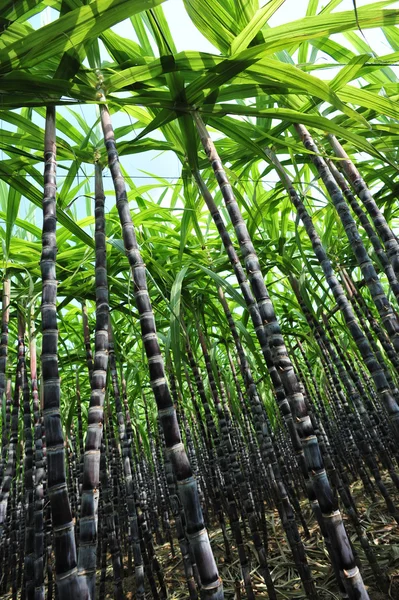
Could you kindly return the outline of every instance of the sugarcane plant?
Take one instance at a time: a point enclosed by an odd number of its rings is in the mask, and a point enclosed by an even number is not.
[[[17,599],[173,598],[306,598],[318,600],[333,596],[356,600],[396,594],[395,534],[398,523],[399,333],[398,150],[397,63],[399,10],[386,1],[343,9],[337,1],[322,7],[318,0],[296,7],[302,16],[290,22],[285,1],[183,0],[176,10],[160,0],[76,2],[6,2],[0,14],[0,147],[1,328],[0,337],[0,594]],[[183,29],[196,48],[183,40]]]

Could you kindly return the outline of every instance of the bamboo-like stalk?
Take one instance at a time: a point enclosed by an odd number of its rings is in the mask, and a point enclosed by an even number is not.
[[[389,415],[396,438],[399,440],[399,408],[392,394],[383,369],[376,358],[365,334],[359,324],[341,285],[336,277],[330,260],[318,234],[311,218],[285,170],[272,151],[266,150],[268,155],[289,195],[290,199],[298,214],[305,228],[315,254],[323,270],[328,285],[336,301],[340,311],[362,357],[374,381],[378,393]]]
[[[279,407],[294,438],[296,452],[303,454],[299,441],[294,428],[294,424],[286,396],[279,373],[274,364],[267,338],[258,307],[239,259],[220,213],[212,197],[199,172],[195,171],[194,176],[202,195],[217,227],[227,254],[237,279],[250,315],[274,389]],[[263,432],[266,424],[262,420],[260,408],[260,401],[256,402],[254,393],[248,395],[253,402],[253,412],[257,428],[257,435],[260,447],[263,448],[263,456],[266,464],[270,459],[273,465],[277,465],[276,461],[271,458],[271,443],[264,439]],[[281,498],[288,498],[279,473],[274,469],[273,474],[275,484],[275,498],[281,514],[284,509],[281,506]],[[286,529],[287,537],[295,555],[301,554],[294,549],[297,544],[298,535],[294,529],[296,525],[294,519],[289,522],[286,518],[282,523]],[[306,572],[307,566],[299,568],[302,580],[310,598],[316,593],[311,579]],[[320,511],[317,506],[317,502],[312,494],[311,500],[313,509],[320,518]],[[286,499],[286,512],[293,513],[292,509]],[[190,352],[187,353],[191,364]],[[309,494],[311,491],[310,485],[308,486]]]
[[[396,370],[396,374],[399,374],[399,357],[392,345],[386,333],[382,328],[366,304],[362,296],[349,275],[346,269],[341,269],[341,279],[350,300],[366,334],[370,326],[376,337],[379,341],[387,356]],[[369,340],[377,359],[383,367],[387,379],[392,390],[394,390],[396,385],[385,362],[384,358],[377,344],[372,335]],[[398,396],[394,394],[397,401],[398,401]]]
[[[393,366],[395,370],[395,376],[397,382],[399,371],[399,356],[392,344],[385,330],[383,329],[378,320],[371,311],[360,292],[359,286],[354,282],[348,272],[347,275],[347,280],[350,284],[353,297],[358,304],[367,321],[370,325],[372,329]],[[399,399],[396,397],[397,403]]]
[[[303,125],[295,124],[295,128],[305,148],[313,153],[311,159],[317,170],[332,200],[343,226],[350,245],[360,268],[371,296],[379,314],[382,322],[396,350],[399,351],[399,320],[395,314],[385,294],[377,273],[371,260],[363,243],[352,215],[339,187],[331,173],[326,163],[319,153],[316,145],[308,130]]]
[[[312,365],[300,340],[298,340],[297,345],[303,360],[306,366],[308,377],[312,383],[314,392],[313,398],[319,415],[322,415],[323,421],[323,430],[325,426],[328,444],[331,444],[335,464],[339,469],[339,474],[346,491],[347,489],[349,496],[350,494],[346,465],[341,459],[341,453],[343,444],[341,445],[342,436],[338,437],[333,430],[333,425],[325,403],[323,399],[322,393],[314,375]]]
[[[51,511],[51,507],[49,503],[46,503],[44,511],[45,515],[45,542],[46,584],[46,600],[53,600],[53,596],[57,593],[54,578],[53,542],[52,526]],[[45,458],[46,456],[46,447],[45,436],[43,436],[44,443],[43,445]],[[45,489],[44,496],[47,497],[47,485],[45,485]]]
[[[212,442],[218,439],[218,433],[216,427],[215,421],[210,410],[201,375],[193,353],[186,327],[184,321],[181,322],[186,335],[186,349],[188,360],[194,376],[198,394],[204,409],[208,436],[204,441],[206,442],[207,452],[206,458],[209,463],[209,468],[206,470],[209,478],[209,490],[212,502],[217,507],[216,512],[223,537],[226,559],[231,560],[231,552],[230,543],[227,536],[226,527],[223,510],[223,500],[215,466],[216,461],[215,452]]]
[[[109,446],[106,442],[106,436],[103,436],[101,447],[100,470],[101,490],[103,501],[103,514],[102,527],[104,527],[106,538],[108,543],[112,561],[113,573],[114,600],[124,600],[125,597],[123,587],[123,571],[119,543],[116,533],[115,526],[115,519],[112,495],[112,486],[108,471],[107,454],[110,450]],[[110,422],[106,418],[105,423],[106,434]]]
[[[138,247],[133,223],[131,217],[124,179],[121,173],[110,114],[106,105],[101,103],[100,108],[103,133],[116,195],[116,203],[122,228],[125,249],[131,269],[134,285],[134,293],[139,313],[143,342],[148,361],[151,384],[158,408],[159,418],[164,432],[166,447],[171,460],[178,484],[179,495],[184,509],[186,520],[187,534],[196,559],[202,585],[201,592],[202,598],[223,599],[223,589],[214,558],[207,532],[204,526],[196,481],[193,475],[181,437],[176,415],[165,374],[164,364],[157,337],[155,321],[148,292],[145,266]]]
[[[44,600],[45,596],[44,575],[44,489],[43,483],[45,474],[44,468],[43,445],[43,434],[42,419],[38,389],[37,374],[37,357],[34,322],[34,308],[32,305],[31,314],[30,347],[30,369],[32,401],[34,425],[34,533],[35,537],[34,544],[34,578],[35,600]]]
[[[32,424],[30,400],[31,396],[29,387],[26,362],[25,357],[25,346],[23,343],[23,353],[21,363],[21,380],[23,403],[24,441],[25,445],[24,468],[24,477],[25,499],[24,505],[25,513],[25,534],[24,557],[24,576],[26,600],[33,600],[34,596],[34,543],[35,539],[34,520],[34,496],[33,473],[33,445]]]
[[[349,185],[332,160],[328,159],[327,164],[333,176],[353,211],[369,238],[380,263],[387,277],[391,289],[399,305],[399,284],[392,265],[389,260],[376,233],[367,216],[358,202]]]
[[[171,501],[171,506],[175,522],[176,532],[183,561],[183,565],[185,574],[188,593],[190,600],[197,600],[198,595],[193,572],[193,566],[190,557],[188,540],[185,535],[183,523],[184,521],[184,516],[181,510],[181,506],[177,495],[176,482],[168,457],[165,452],[164,470],[165,468],[166,481],[169,493],[169,498]]]
[[[359,570],[356,565],[347,534],[325,470],[317,438],[314,432],[311,420],[307,410],[302,390],[288,355],[278,321],[260,269],[259,261],[246,226],[219,156],[202,119],[198,111],[193,111],[193,117],[201,141],[217,180],[240,246],[251,285],[265,328],[268,333],[274,363],[280,374],[294,420],[296,432],[301,442],[308,471],[316,497],[319,503],[334,553],[336,563],[350,599],[369,599]]]
[[[60,413],[60,385],[57,350],[58,342],[58,333],[56,308],[57,290],[56,267],[56,146],[55,109],[52,105],[46,110],[43,215],[42,251],[40,264],[43,284],[42,293],[42,353],[43,407],[44,428],[46,439],[47,479],[47,491],[50,502],[54,542],[56,579],[59,600],[80,599],[76,565],[76,551],[74,529],[66,482],[64,439]]]
[[[256,385],[254,381],[247,357],[243,347],[232,315],[230,311],[222,289],[218,287],[218,296],[230,328],[236,348],[239,360],[239,365],[252,411],[260,449],[266,464],[270,465],[282,496],[287,497],[282,483],[278,465],[271,441],[267,423],[261,416],[261,403]],[[304,548],[298,532],[293,530],[295,521],[287,531],[287,535],[294,557],[307,597],[311,600],[316,600],[318,596],[306,557]],[[258,531],[259,527],[256,514],[249,497],[246,504],[246,509],[249,514],[249,522],[254,543],[257,550],[260,563],[260,571],[266,583],[270,599],[276,598],[276,593],[268,566],[266,549],[262,543]],[[277,498],[277,506],[281,509],[281,502]]]
[[[362,420],[364,424],[365,430],[370,437],[379,456],[384,469],[386,469],[397,489],[399,489],[399,479],[396,473],[391,459],[379,438],[374,426],[362,400],[367,398],[366,391],[361,384],[357,375],[350,367],[347,356],[346,358],[332,328],[327,319],[323,316],[324,325],[332,343],[328,349],[334,363],[337,364],[337,369],[358,414],[358,418]],[[362,442],[359,446],[360,451],[368,446],[365,436],[360,426],[360,431],[357,435],[362,437]],[[378,466],[372,456],[373,464],[373,473],[375,469],[378,475]],[[372,464],[367,457],[367,451],[365,454],[365,461],[368,465]],[[392,503],[387,509],[392,510]],[[369,446],[369,452],[371,455],[371,449]],[[397,514],[397,510],[393,514]]]
[[[86,361],[88,369],[89,376],[90,382],[92,378],[93,368],[93,358],[91,346],[90,336],[90,332],[88,319],[87,306],[85,300],[82,303],[82,317],[83,331],[84,341],[86,352]]]
[[[15,478],[13,478],[12,483],[9,506],[10,508],[10,518],[9,520],[10,526],[8,530],[9,536],[8,559],[8,567],[10,578],[12,600],[17,600],[17,591],[20,586],[20,576],[18,572],[18,558],[19,542],[21,539],[22,525],[20,516],[21,512],[20,505],[21,507],[22,483],[22,462],[16,463]],[[22,378],[21,383],[22,386]]]
[[[205,363],[208,379],[220,429],[219,433],[214,436],[214,441],[216,452],[216,462],[219,466],[223,479],[222,490],[223,488],[226,505],[226,509],[232,533],[237,547],[245,590],[248,600],[255,599],[250,573],[250,565],[240,525],[238,508],[234,493],[234,487],[233,482],[234,473],[231,467],[237,461],[230,437],[228,428],[216,384],[213,374],[205,336],[201,328],[199,323],[197,323],[197,329],[201,348]]]
[[[101,538],[102,536],[101,546],[99,549],[100,570],[101,568],[99,587],[99,600],[105,600],[106,575],[107,567],[108,537],[107,539],[106,531],[104,531],[102,526],[101,531]],[[99,505],[100,522],[104,521],[103,520],[103,503],[101,498]]]
[[[23,338],[24,334],[22,321],[18,317],[18,359],[14,391],[12,404],[10,437],[9,441],[7,463],[5,472],[0,491],[0,543],[2,539],[6,521],[11,488],[16,474],[16,456],[18,440],[18,428],[20,405],[20,398],[22,383],[21,369],[22,365],[22,360],[24,349],[24,342]]]
[[[139,529],[136,507],[135,502],[132,469],[131,440],[128,439],[120,393],[120,389],[115,357],[113,336],[111,322],[109,322],[109,357],[110,369],[118,427],[119,438],[122,449],[122,457],[126,500],[130,529],[130,533],[133,549],[133,555],[135,571],[136,596],[137,600],[144,600],[145,595],[143,558],[141,553],[140,540],[142,534]]]
[[[295,435],[292,418],[289,406],[279,373],[276,368],[273,362],[271,350],[268,343],[267,334],[260,313],[259,309],[241,263],[220,213],[208,189],[199,172],[197,170],[194,175],[199,188],[211,214],[219,233],[239,285],[254,327],[255,332],[271,379],[278,404],[284,418],[289,424],[292,434]],[[296,446],[296,450],[299,454],[301,451],[299,440],[297,440]]]
[[[77,508],[76,506],[77,514],[77,520],[75,530],[76,545],[79,546],[80,532],[81,497],[82,493],[83,479],[84,444],[83,423],[82,414],[81,397],[79,377],[79,373],[76,369],[76,402],[77,424],[78,425],[77,432],[79,450],[79,454],[77,458]]]
[[[363,459],[374,479],[378,488],[385,500],[389,511],[396,520],[398,519],[397,511],[382,480],[377,462],[372,453],[372,449],[368,441],[366,432],[372,436],[372,427],[370,421],[367,422],[367,428],[365,432],[356,412],[351,410],[345,396],[341,391],[340,383],[335,372],[335,368],[346,389],[349,398],[359,413],[364,409],[361,398],[355,389],[351,379],[344,367],[341,356],[335,350],[333,345],[328,338],[322,326],[312,315],[304,303],[299,290],[299,283],[291,276],[290,281],[310,328],[315,330],[315,336],[322,352],[324,352],[331,368],[331,374],[335,391],[342,394],[346,420],[350,426],[350,435],[353,445],[352,452],[360,473],[363,469]],[[377,584],[382,591],[386,591],[389,583],[382,573],[368,540],[363,531],[356,514],[351,508],[350,500],[344,492],[341,496],[347,511],[353,523],[360,542],[372,567]],[[337,481],[338,474],[330,467],[332,481]],[[333,342],[335,340],[331,327],[328,331]],[[339,481],[336,488],[341,492]],[[324,318],[325,324],[328,319]]]
[[[399,280],[399,244],[394,234],[388,224],[385,218],[375,201],[370,191],[361,176],[357,168],[349,158],[342,146],[333,134],[328,134],[327,137],[336,156],[341,159],[340,163],[345,174],[352,185],[356,193],[366,208],[383,243],[397,279]]]
[[[101,442],[102,438],[104,418],[104,404],[108,363],[108,328],[109,310],[106,255],[105,218],[104,211],[105,199],[102,182],[102,169],[100,163],[96,161],[95,166],[95,244],[96,318],[95,345],[93,372],[91,379],[91,391],[83,467],[83,477],[81,501],[79,549],[78,558],[78,567],[79,581],[82,600],[94,600],[96,583],[96,557],[100,471]]]
[[[2,303],[1,337],[0,340],[0,409],[3,405],[3,398],[6,388],[6,370],[8,350],[8,329],[10,310],[9,312],[10,300],[10,278],[6,275],[3,280]],[[2,451],[0,463],[0,486],[2,482],[4,466],[7,456],[7,451],[9,430],[7,421],[7,417],[5,422],[2,423]],[[6,411],[2,411],[2,414],[6,413],[6,418],[7,416]]]

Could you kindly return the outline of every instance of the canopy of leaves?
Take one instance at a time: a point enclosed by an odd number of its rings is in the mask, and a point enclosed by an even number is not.
[[[234,232],[221,201],[221,196],[196,133],[190,113],[200,111],[215,140],[261,260],[261,265],[287,339],[307,338],[308,330],[290,285],[289,275],[298,278],[310,307],[319,315],[335,307],[309,242],[266,151],[273,149],[301,194],[336,269],[346,268],[357,281],[361,277],[332,203],[292,125],[298,121],[308,126],[324,154],[333,154],[325,135],[333,132],[356,163],[392,228],[398,223],[399,78],[396,65],[399,57],[399,11],[392,0],[358,3],[356,15],[351,2],[310,0],[297,20],[282,23],[280,16],[287,9],[284,0],[184,0],[179,9],[214,50],[205,52],[194,47],[179,51],[172,17],[160,0],[13,0],[2,5],[0,43],[0,235],[2,246],[2,273],[12,274],[12,302],[32,306],[39,315],[43,146],[45,105],[57,104],[58,195],[57,200],[60,355],[65,423],[69,423],[74,400],[70,393],[77,368],[88,398],[80,303],[87,299],[93,329],[94,319],[93,162],[101,158],[106,192],[108,255],[111,312],[118,358],[140,418],[142,390],[148,383],[130,277],[99,124],[97,103],[106,99],[113,115],[118,146],[129,190],[130,205],[148,275],[159,335],[167,359],[172,359],[183,387],[184,346],[183,319],[191,332],[197,320],[205,323],[216,363],[227,364],[226,344],[230,334],[216,295],[218,286],[223,287],[260,380],[266,404],[272,402],[263,364],[259,361],[254,333],[216,229],[192,175],[199,168],[233,236]],[[378,56],[368,40],[377,32],[387,51]],[[335,319],[344,343],[351,344],[338,315]],[[226,371],[226,384],[234,400],[235,388]],[[308,342],[308,353],[316,352]],[[149,162],[159,166],[155,173]]]

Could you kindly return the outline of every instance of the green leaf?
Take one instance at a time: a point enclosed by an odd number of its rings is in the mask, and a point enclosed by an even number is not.
[[[399,110],[397,100],[392,100],[388,98],[385,98],[373,92],[369,92],[366,90],[357,88],[353,86],[346,85],[338,91],[338,96],[346,102],[350,102],[371,109],[380,115],[384,115],[389,116],[395,119],[399,119]]]
[[[235,20],[235,16],[222,2],[215,0],[184,0],[184,5],[190,17],[195,25],[208,40],[216,47],[220,49],[223,53],[227,53],[234,39],[235,35],[239,34],[239,29]]]
[[[271,109],[258,109],[246,106],[245,107],[229,104],[214,106],[209,113],[218,116],[230,114],[251,116],[258,117],[270,117],[284,121],[285,120],[291,123],[301,123],[305,125],[325,132],[336,133],[339,137],[347,140],[353,143],[355,147],[381,159],[381,155],[369,142],[359,135],[350,130],[338,125],[333,121],[317,115],[302,113],[288,109],[279,108]],[[214,118],[208,120],[214,127],[223,131],[223,124],[221,120]],[[201,113],[207,114],[207,108],[205,106],[201,108]]]
[[[182,390],[181,359],[180,332],[181,293],[183,281],[189,267],[185,265],[177,275],[172,287],[170,297],[170,343],[172,351],[176,373],[181,388]]]
[[[246,305],[244,300],[240,294],[234,289],[230,283],[213,271],[202,265],[198,265],[199,268],[212,278],[219,287],[223,287],[228,293],[234,301],[245,309],[246,309]]]
[[[0,73],[34,66],[59,53],[64,53],[88,40],[99,36],[104,30],[136,13],[149,9],[165,0],[135,0],[135,2],[126,2],[126,0],[95,0],[88,5],[83,6],[69,12],[55,21],[32,32],[23,39],[17,41],[0,51]]]
[[[26,197],[38,207],[42,208],[42,195],[38,189],[27,181],[25,178],[18,178],[13,170],[4,162],[0,162],[0,177],[17,191]],[[61,225],[65,226],[70,232],[87,245],[94,248],[94,240],[76,224],[64,211],[57,207],[57,218]]]
[[[286,23],[263,31],[265,42],[242,52],[236,57],[243,61],[261,57],[265,54],[271,54],[291,46],[295,43],[327,36],[334,34],[357,29],[356,17],[353,10],[349,11],[326,14],[325,13],[311,17],[307,17]],[[387,0],[358,8],[359,24],[363,29],[394,25],[399,22],[399,11],[396,9],[382,10],[382,7],[394,3],[394,0]]]
[[[268,20],[286,0],[271,0],[264,6],[258,10],[251,20],[246,26],[233,40],[230,47],[230,54],[235,54],[247,48]]]
[[[363,54],[361,55],[352,57],[349,61],[347,65],[340,70],[340,71],[329,84],[330,88],[336,91],[340,90],[344,85],[356,78],[363,65],[370,59],[370,54]]]
[[[5,241],[6,255],[8,256],[13,229],[17,217],[21,199],[21,193],[16,190],[12,187],[9,187],[7,202],[6,227],[6,234]]]
[[[41,230],[28,220],[21,219],[17,217],[15,220],[15,225],[20,228],[25,230],[25,231],[29,232],[37,238],[40,239],[42,234]],[[4,211],[0,211],[0,219],[7,221],[7,215]]]

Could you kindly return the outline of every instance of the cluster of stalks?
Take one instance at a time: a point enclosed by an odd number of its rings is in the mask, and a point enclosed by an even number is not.
[[[255,379],[243,339],[221,286],[215,291],[225,320],[219,331],[207,320],[204,308],[182,305],[179,315],[182,345],[181,364],[164,363],[147,284],[147,273],[136,237],[109,112],[102,96],[101,121],[127,259],[129,263],[151,390],[139,398],[131,397],[123,377],[125,359],[116,352],[118,334],[110,320],[102,165],[95,161],[95,283],[96,315],[93,350],[86,305],[82,298],[82,320],[87,369],[76,372],[75,408],[67,440],[60,412],[60,379],[58,371],[55,108],[48,108],[46,121],[43,217],[41,332],[34,331],[34,314],[19,305],[13,311],[11,279],[6,273],[3,284],[0,359],[0,399],[4,395],[0,466],[0,593],[34,600],[104,599],[108,564],[112,566],[114,598],[121,600],[133,587],[136,598],[165,599],[169,594],[157,548],[168,543],[172,557],[180,552],[188,597],[219,600],[225,595],[207,530],[221,527],[226,562],[240,561],[241,574],[236,583],[236,597],[257,598],[249,548],[254,547],[268,597],[277,600],[278,594],[270,565],[270,512],[276,508],[305,598],[321,598],[305,546],[310,534],[304,507],[307,501],[321,534],[340,597],[366,600],[369,596],[361,573],[368,562],[373,587],[386,594],[390,584],[353,495],[351,483],[358,480],[371,500],[381,495],[389,518],[399,523],[396,499],[399,488],[398,464],[399,412],[399,321],[379,279],[383,269],[394,296],[398,300],[399,245],[364,182],[335,137],[328,137],[337,160],[322,157],[308,131],[301,124],[295,126],[337,211],[362,274],[363,286],[356,285],[345,268],[336,273],[301,197],[273,152],[266,150],[307,233],[337,308],[317,319],[300,283],[291,275],[289,281],[307,326],[307,335],[284,337],[250,234],[217,151],[198,112],[193,113],[194,123],[220,189],[233,229],[228,228],[199,170],[192,174],[215,223],[245,303],[273,398],[266,411],[264,389]],[[17,312],[17,362],[8,359],[8,325]],[[147,440],[143,440],[130,413],[133,406],[144,403]],[[355,351],[346,352],[333,325],[338,312]],[[91,383],[87,422],[82,417],[81,378]],[[376,267],[359,233],[358,221],[368,235],[380,262]],[[40,387],[36,364],[36,336],[41,338]],[[217,352],[211,352],[216,334],[226,342]],[[317,357],[318,378],[308,353]],[[149,418],[155,398],[157,421]]]

